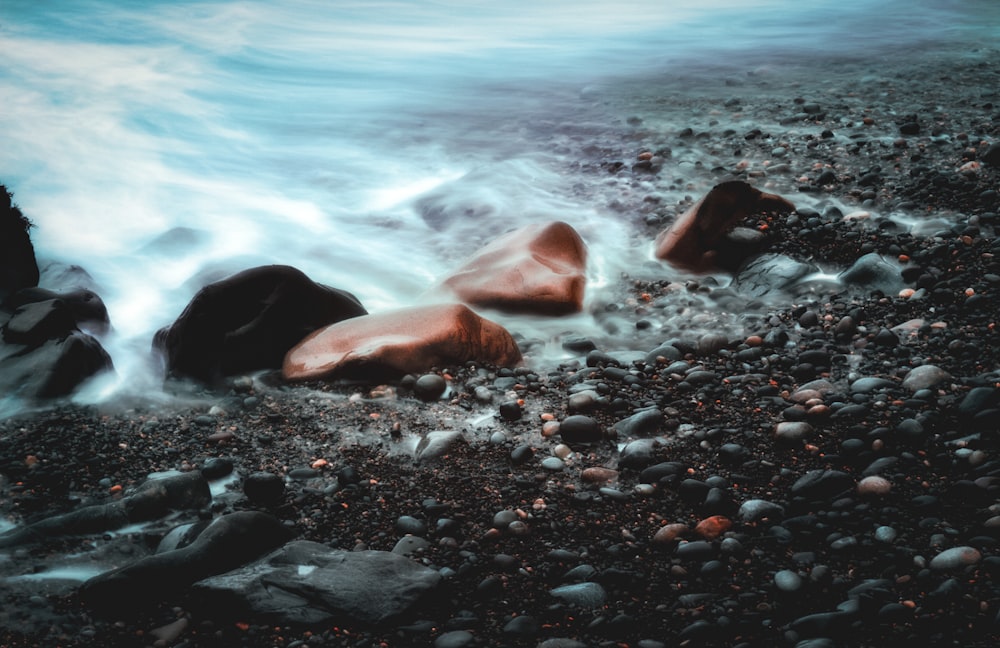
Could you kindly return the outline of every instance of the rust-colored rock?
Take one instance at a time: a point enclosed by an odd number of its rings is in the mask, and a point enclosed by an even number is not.
[[[695,272],[707,272],[719,266],[719,249],[728,233],[743,219],[752,214],[769,212],[788,213],[795,209],[793,204],[779,195],[762,192],[742,181],[729,181],[716,186],[700,200],[657,237],[655,244],[657,257],[683,269]]]
[[[516,343],[506,329],[473,313],[468,307],[460,304],[441,304],[410,308],[349,319],[319,330],[308,336],[288,352],[283,362],[283,376],[289,380],[303,380],[346,377],[364,379],[379,379],[428,370],[432,367],[475,361],[511,367],[520,361],[521,355]]]
[[[500,237],[467,260],[462,266],[443,281],[440,287],[452,291],[462,302],[475,306],[498,309],[505,312],[559,315],[581,311],[583,302],[587,251],[585,244],[575,229],[565,222],[551,222],[543,224],[532,224]]]
[[[703,520],[697,524],[694,531],[698,535],[708,540],[713,540],[717,538],[727,531],[732,527],[732,521],[725,517],[720,515],[714,515]]]

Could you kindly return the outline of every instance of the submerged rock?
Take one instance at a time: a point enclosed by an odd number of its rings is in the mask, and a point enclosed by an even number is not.
[[[315,332],[289,351],[284,361],[283,374],[287,380],[304,380],[324,378],[377,378],[422,372],[436,366],[440,367],[474,361],[506,366],[516,365],[521,358],[518,346],[506,329],[473,313],[468,307],[457,303],[410,308],[356,318],[335,324]]]
[[[441,580],[439,573],[397,553],[382,551],[340,551],[315,542],[297,541],[288,544],[255,563],[233,571],[201,580],[193,586],[195,595],[208,608],[232,614],[247,615],[256,620],[280,625],[291,624],[319,625],[335,622],[359,622],[365,624],[383,624],[406,613],[437,588]]]
[[[716,186],[656,238],[655,245],[656,256],[681,268],[695,272],[707,272],[725,264],[725,260],[719,258],[720,247],[726,242],[726,235],[743,219],[752,214],[766,212],[788,213],[795,209],[794,205],[780,196],[762,192],[742,181],[728,181]]]
[[[314,283],[302,272],[289,266],[273,265],[249,269],[201,289],[171,326],[160,330],[155,337],[154,346],[164,353],[168,373],[174,376],[191,378],[207,383],[214,383],[227,376],[255,370],[280,368],[285,354],[304,337],[325,326],[367,313],[359,301],[348,292]]]
[[[741,295],[759,297],[776,291],[787,290],[806,277],[818,271],[818,267],[812,264],[800,261],[781,254],[765,254],[754,259],[740,269],[733,280],[732,287]]]
[[[475,306],[498,309],[502,311],[558,315],[581,311],[583,303],[587,252],[586,247],[576,230],[563,221],[541,224],[532,224],[502,236],[478,252],[440,283],[439,289],[453,292],[462,302]]]

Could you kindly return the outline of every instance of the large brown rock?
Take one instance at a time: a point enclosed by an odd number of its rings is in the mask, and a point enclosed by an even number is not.
[[[587,252],[585,244],[577,232],[566,222],[551,222],[543,224],[532,224],[500,237],[467,260],[462,266],[443,281],[440,287],[455,294],[460,301],[475,306],[495,309],[507,312],[558,315],[581,311],[583,301]]]
[[[786,213],[795,210],[794,205],[781,196],[762,192],[742,181],[729,181],[716,186],[700,200],[657,237],[655,244],[657,257],[683,269],[695,272],[707,272],[722,266],[730,266],[720,255],[726,241],[726,235],[743,219],[752,214],[769,212]]]
[[[314,283],[303,272],[288,266],[275,265],[252,268],[205,287],[198,292],[173,325],[158,332],[153,345],[165,354],[168,373],[173,376],[192,378],[209,384],[219,382],[223,377],[256,370],[280,368],[285,354],[298,342],[321,327],[367,312],[351,293]]]
[[[303,380],[340,377],[370,379],[378,379],[423,371],[431,368],[474,361],[506,366],[516,365],[522,359],[516,343],[504,328],[475,314],[466,306],[459,304],[443,304],[410,308],[350,319],[317,331],[290,350],[284,360],[283,373],[287,380]]]

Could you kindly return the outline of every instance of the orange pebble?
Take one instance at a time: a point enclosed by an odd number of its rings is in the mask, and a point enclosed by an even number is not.
[[[727,531],[732,527],[732,521],[722,515],[715,515],[701,521],[695,528],[696,533],[706,539],[715,539]]]

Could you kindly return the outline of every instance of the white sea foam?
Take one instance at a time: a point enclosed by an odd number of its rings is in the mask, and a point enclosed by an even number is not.
[[[909,46],[969,36],[996,7],[984,2],[907,3],[864,0],[801,2],[775,0],[747,3],[736,0],[493,2],[327,2],[299,0],[276,2],[84,2],[68,5],[9,0],[0,5],[0,177],[38,228],[32,231],[38,257],[78,263],[93,275],[108,306],[115,331],[104,340],[118,371],[82,392],[81,399],[95,402],[126,390],[156,397],[158,370],[146,357],[154,330],[173,321],[199,286],[223,274],[266,262],[293,264],[318,281],[353,291],[372,312],[407,305],[489,235],[542,219],[565,219],[577,228],[590,247],[588,310],[620,273],[648,261],[648,249],[635,246],[626,218],[606,209],[601,187],[578,191],[579,176],[565,146],[602,129],[609,81],[711,61],[760,61],[858,48],[873,56],[878,46]],[[518,322],[528,335],[552,339],[565,329],[601,334],[601,325],[583,316],[560,322]],[[433,198],[456,218],[445,228],[426,222],[420,207]],[[161,237],[172,232],[189,236],[171,245]],[[607,194],[642,187],[607,186]]]

